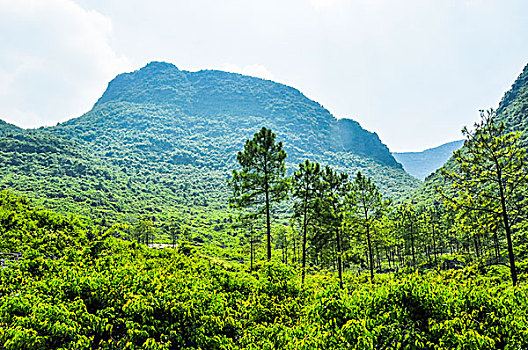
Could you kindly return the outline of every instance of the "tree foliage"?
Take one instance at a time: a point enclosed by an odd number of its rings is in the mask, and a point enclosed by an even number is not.
[[[286,168],[285,165],[286,153],[283,149],[282,142],[275,143],[276,136],[271,130],[263,127],[259,132],[254,135],[253,139],[246,141],[243,151],[238,152],[237,156],[237,160],[242,168],[241,172],[233,169],[232,178],[229,183],[233,189],[233,196],[231,199],[232,206],[239,208],[246,208],[256,206],[257,214],[265,215],[266,221],[267,251],[267,259],[271,260],[272,251],[271,246],[271,232],[272,208],[273,204],[278,203],[287,198],[288,192],[288,182],[285,177]]]
[[[524,202],[527,194],[528,176],[528,170],[526,166],[526,151],[520,144],[520,133],[505,132],[505,125],[495,120],[496,116],[494,110],[481,111],[481,121],[476,123],[472,132],[466,128],[462,131],[467,138],[463,149],[455,152],[456,160],[460,167],[460,172],[449,172],[444,170],[443,174],[451,180],[456,190],[456,196],[447,201],[465,213],[473,211],[480,213],[479,218],[495,225],[500,222],[506,236],[511,274],[513,284],[517,284],[517,277],[512,239],[512,228],[525,218]]]

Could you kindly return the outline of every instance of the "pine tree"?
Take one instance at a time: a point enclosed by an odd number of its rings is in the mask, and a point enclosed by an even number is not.
[[[182,222],[180,218],[176,216],[172,216],[166,224],[166,228],[171,238],[172,242],[172,248],[175,248],[176,243],[176,239],[177,240],[181,234],[181,232]]]
[[[396,208],[395,217],[396,224],[400,237],[403,239],[406,255],[409,250],[412,260],[412,267],[416,266],[417,247],[418,243],[417,241],[419,228],[419,214],[415,205],[407,203],[402,203]]]
[[[352,190],[349,196],[350,210],[353,220],[359,227],[359,233],[366,241],[370,272],[370,277],[372,282],[374,276],[373,242],[374,227],[375,221],[380,219],[384,211],[389,204],[381,198],[382,196],[375,184],[371,182],[371,179],[364,176],[358,172],[352,186]]]
[[[293,178],[292,196],[295,201],[293,207],[294,217],[300,221],[302,233],[302,282],[304,284],[306,263],[307,235],[308,227],[315,218],[319,211],[321,189],[322,185],[321,178],[322,172],[319,164],[308,161],[299,164],[299,169],[294,173]]]
[[[285,177],[285,160],[287,155],[283,148],[282,142],[275,143],[276,136],[271,130],[264,127],[254,135],[253,139],[245,141],[244,150],[237,153],[237,160],[242,168],[242,171],[233,170],[233,176],[229,183],[233,190],[233,196],[230,200],[231,206],[237,208],[249,208],[256,207],[256,214],[261,215],[265,215],[266,221],[267,249],[267,259],[271,261],[271,215],[272,205],[281,201],[287,198],[288,190],[288,181]]]
[[[150,215],[142,215],[137,221],[133,228],[134,234],[138,242],[142,241],[148,245],[149,243],[149,238],[153,237],[154,231],[154,223]]]
[[[335,247],[338,275],[341,288],[343,284],[343,263],[342,259],[344,250],[343,243],[343,224],[346,213],[346,197],[350,189],[350,184],[347,173],[339,173],[335,171],[330,167],[326,166],[323,173],[323,215],[324,221],[335,241]]]
[[[450,172],[444,169],[442,173],[445,177],[451,180],[455,191],[454,197],[447,195],[440,189],[449,204],[461,211],[475,211],[487,215],[490,221],[500,220],[506,237],[511,277],[513,285],[517,285],[517,276],[512,239],[512,228],[524,215],[524,200],[528,183],[528,173],[526,167],[526,153],[520,142],[521,133],[517,132],[506,133],[504,123],[499,123],[493,110],[481,111],[481,120],[474,125],[474,130],[470,131],[465,127],[462,131],[466,138],[463,148],[455,153],[456,162],[459,166],[459,171]]]

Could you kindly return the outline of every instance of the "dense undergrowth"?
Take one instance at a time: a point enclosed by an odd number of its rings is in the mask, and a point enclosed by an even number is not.
[[[312,272],[302,287],[297,269],[278,262],[256,264],[256,271],[248,272],[247,266],[207,255],[204,250],[181,243],[177,249],[154,249],[112,237],[119,227],[103,231],[76,219],[33,208],[23,199],[2,192],[0,223],[3,251],[20,252],[23,256],[6,260],[0,271],[0,349],[339,349],[395,349],[404,348],[427,349],[520,349],[528,347],[528,289],[522,279],[518,287],[511,287],[507,275],[491,269],[484,273],[475,266],[455,271],[433,270],[377,275],[373,283],[368,282],[366,276],[347,274],[343,290],[332,273]]]
[[[49,349],[53,348],[134,349],[378,349],[405,348],[468,349],[525,348],[528,344],[528,294],[525,285],[514,288],[505,283],[493,283],[486,277],[467,279],[467,272],[452,274],[436,273],[385,276],[374,283],[360,283],[359,278],[349,276],[346,288],[340,290],[334,278],[323,275],[311,275],[306,286],[301,287],[297,271],[280,263],[260,264],[256,272],[248,273],[240,266],[227,265],[196,253],[187,256],[173,249],[153,250],[134,244],[111,239],[98,249],[68,249],[60,259],[47,259],[39,253],[31,254],[1,270],[0,309],[0,344],[7,349]]]

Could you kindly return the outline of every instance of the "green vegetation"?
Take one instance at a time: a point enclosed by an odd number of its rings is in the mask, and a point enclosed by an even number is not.
[[[271,208],[273,204],[278,203],[287,198],[288,192],[288,182],[285,177],[286,169],[285,165],[286,153],[282,148],[282,142],[275,143],[276,136],[270,129],[262,128],[259,132],[255,134],[252,140],[247,140],[244,146],[244,151],[239,152],[237,156],[237,160],[242,168],[240,172],[234,170],[230,184],[233,188],[234,196],[231,200],[232,205],[236,208],[245,208],[257,206],[256,212],[252,213],[253,218],[260,214],[265,215],[266,222],[267,252],[267,258],[269,262],[272,256],[271,239]]]
[[[126,222],[132,225],[140,215],[147,214],[165,218],[175,214],[185,216],[183,212],[189,207],[207,216],[214,210],[217,216],[227,217],[227,202],[230,192],[226,183],[236,162],[235,156],[247,139],[264,126],[273,130],[284,144],[288,157],[286,165],[289,175],[293,172],[297,163],[307,158],[352,173],[359,171],[373,178],[384,194],[395,197],[410,193],[420,183],[405,173],[376,135],[363,129],[355,121],[335,119],[328,111],[293,88],[261,79],[217,71],[185,72],[170,64],[154,62],[138,71],[117,76],[90,112],[56,126],[27,131],[0,123],[0,161],[4,164],[1,169],[0,187],[27,196],[39,204],[64,212],[72,212],[104,220],[108,223]]]
[[[18,133],[23,131],[24,130],[16,126],[5,122],[1,120],[0,121],[0,136],[10,135]]]
[[[350,135],[358,135],[379,146],[375,135],[359,130],[357,123],[324,117],[325,110],[293,89],[262,80],[218,72],[183,73],[170,65],[154,63],[139,71],[116,78],[91,112],[57,127],[26,131],[0,123],[1,184],[14,192],[0,191],[0,349],[497,349],[523,349],[528,347],[528,239],[526,221],[527,176],[525,133],[511,132],[508,120],[524,112],[524,78],[506,95],[497,113],[485,113],[472,131],[465,129],[466,144],[442,170],[429,177],[423,189],[411,198],[401,169],[381,152],[369,158]],[[276,133],[261,123],[267,112]],[[300,135],[300,124],[307,139],[291,142]],[[372,179],[370,172],[392,170]],[[443,188],[431,187],[441,176]],[[248,136],[233,132],[237,124]],[[376,185],[383,176],[393,182]],[[400,192],[396,200],[383,199]],[[235,211],[228,210],[229,196]],[[337,124],[341,131],[330,136]],[[33,201],[17,194],[26,192]]]
[[[463,132],[467,137],[463,150],[455,153],[457,163],[460,167],[460,173],[443,171],[443,175],[450,179],[457,191],[457,196],[449,202],[454,205],[455,209],[473,213],[472,221],[477,221],[480,225],[495,226],[499,217],[506,236],[510,268],[513,285],[517,285],[517,278],[512,240],[512,227],[524,221],[524,203],[528,188],[528,174],[525,167],[526,153],[520,144],[520,133],[505,133],[505,123],[497,124],[495,112],[491,110],[486,113],[481,111],[481,122],[475,124],[475,131],[468,131],[465,127]]]
[[[427,349],[477,348],[482,349],[523,348],[527,346],[528,291],[523,283],[515,288],[508,285],[508,276],[493,267],[478,270],[476,265],[463,270],[416,272],[376,276],[374,283],[366,282],[364,276],[346,272],[342,289],[333,274],[322,271],[308,274],[305,285],[301,285],[298,268],[278,262],[258,263],[254,272],[247,272],[244,265],[220,260],[185,244],[160,250],[112,238],[120,230],[102,231],[88,224],[83,226],[75,217],[68,218],[31,207],[26,201],[3,192],[0,201],[2,237],[13,237],[4,249],[13,250],[19,247],[16,240],[23,231],[22,256],[6,261],[0,271],[0,345],[6,349],[180,349],[339,349],[404,348]],[[61,240],[60,252],[50,255],[30,244],[33,239],[55,242],[56,233],[67,229],[69,240]],[[15,229],[7,227],[5,218],[13,214],[26,224]],[[29,237],[35,225],[41,225],[36,237]],[[52,243],[44,249],[54,249]]]
[[[505,123],[505,128],[504,132],[520,132],[520,143],[523,148],[528,147],[528,124],[528,63],[515,81],[510,90],[505,93],[496,111],[495,121],[498,123]],[[443,169],[439,169],[427,177],[425,181],[412,195],[407,197],[407,199],[413,198],[418,201],[430,203],[434,200],[440,200],[437,195],[437,188],[442,187],[445,189],[451,187],[451,183],[445,180],[441,173]],[[450,172],[458,172],[459,170],[454,157],[451,157],[442,168]]]
[[[381,219],[385,210],[389,203],[384,202],[381,195],[376,187],[369,178],[365,178],[361,173],[358,173],[352,187],[350,195],[351,197],[351,210],[352,220],[351,224],[355,226],[361,237],[367,244],[368,264],[370,271],[371,282],[374,278],[373,238],[376,222]]]

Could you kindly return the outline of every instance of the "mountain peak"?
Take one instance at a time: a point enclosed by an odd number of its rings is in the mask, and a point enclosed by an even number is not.
[[[350,119],[337,119],[319,103],[307,97],[298,89],[272,81],[244,75],[216,70],[203,70],[195,72],[180,70],[173,64],[162,62],[151,62],[139,70],[119,75],[109,83],[108,88],[93,109],[107,120],[117,116],[117,109],[129,112],[119,115],[121,125],[139,125],[152,127],[158,122],[157,133],[180,128],[189,123],[184,129],[189,131],[196,127],[198,119],[202,128],[195,133],[207,135],[207,139],[229,139],[230,146],[240,144],[263,126],[273,129],[279,138],[283,139],[292,162],[302,161],[308,157],[325,163],[325,152],[336,152],[346,157],[356,157],[352,163],[356,164],[358,158],[367,158],[381,165],[401,170],[401,165],[396,161],[377,135],[362,128],[359,123]],[[222,158],[221,163],[227,161]]]
[[[139,71],[146,70],[175,70],[179,71],[179,69],[174,64],[166,62],[160,61],[151,61],[145,66],[139,69]]]
[[[17,126],[6,122],[0,119],[0,136],[8,135],[11,134],[18,133],[23,131],[23,129]]]
[[[180,71],[174,64],[163,62],[153,61],[140,69],[129,73],[120,74],[109,83],[107,88],[103,95],[96,103],[95,107],[103,103],[112,101],[117,102],[150,103],[158,103],[162,100],[168,101],[175,100],[190,86],[186,81],[186,72]]]

